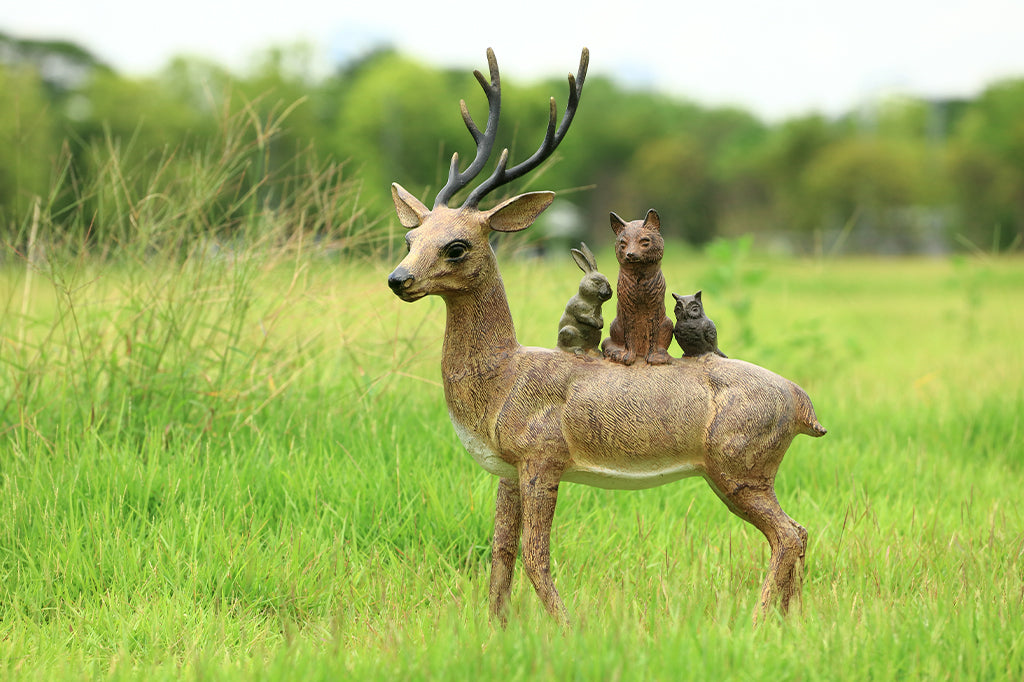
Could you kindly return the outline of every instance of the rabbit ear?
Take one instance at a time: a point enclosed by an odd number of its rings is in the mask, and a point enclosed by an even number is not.
[[[589,273],[591,270],[585,254],[577,249],[571,249],[571,253],[573,258],[576,263],[584,273]]]
[[[597,269],[596,257],[585,243],[581,242],[581,249],[586,258],[588,263],[590,266],[591,271],[596,271]]]

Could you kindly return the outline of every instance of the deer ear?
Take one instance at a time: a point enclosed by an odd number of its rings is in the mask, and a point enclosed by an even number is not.
[[[414,228],[419,226],[431,211],[413,195],[396,183],[391,184],[392,196],[400,223],[407,228]]]
[[[485,222],[492,230],[503,232],[517,232],[530,226],[534,221],[553,201],[555,193],[546,191],[522,194],[504,201],[488,211],[484,212]]]
[[[654,230],[660,232],[660,217],[656,210],[652,208],[648,212],[643,225],[644,228]]]

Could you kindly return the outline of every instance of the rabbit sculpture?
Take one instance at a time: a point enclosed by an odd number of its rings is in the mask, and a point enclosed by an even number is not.
[[[585,243],[581,243],[581,249],[570,249],[573,259],[585,274],[580,283],[578,293],[571,297],[559,322],[557,345],[560,350],[582,356],[601,357],[599,348],[604,324],[601,309],[602,304],[612,297],[612,289],[608,278],[598,271],[595,257]]]

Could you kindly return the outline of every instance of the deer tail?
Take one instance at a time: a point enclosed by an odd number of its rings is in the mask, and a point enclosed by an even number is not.
[[[797,432],[814,437],[820,437],[826,434],[827,430],[819,423],[809,396],[800,387],[791,382],[791,388],[795,402],[795,419],[797,427]]]

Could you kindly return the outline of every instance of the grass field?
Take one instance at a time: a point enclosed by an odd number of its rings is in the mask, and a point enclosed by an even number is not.
[[[664,267],[671,291],[703,290],[708,314],[718,322],[722,350],[787,375],[808,390],[829,435],[795,440],[778,477],[781,504],[810,531],[803,613],[753,629],[750,622],[769,553],[761,535],[731,515],[699,478],[634,493],[563,485],[553,531],[554,577],[575,623],[565,634],[549,622],[524,575],[516,573],[509,629],[494,630],[485,616],[492,507],[497,482],[467,457],[448,422],[438,376],[444,313],[439,299],[403,304],[384,285],[391,262],[345,259],[295,241],[236,252],[195,252],[187,258],[137,255],[118,263],[55,257],[32,268],[14,259],[0,273],[0,516],[0,679],[61,679],[487,679],[1024,679],[1024,441],[1024,262],[1012,256],[927,260],[786,260],[759,258],[733,243],[699,255],[670,245]],[[580,274],[569,259],[533,263],[502,253],[505,280],[521,343],[553,347],[556,321]],[[611,252],[597,253],[604,271],[614,273]]]

